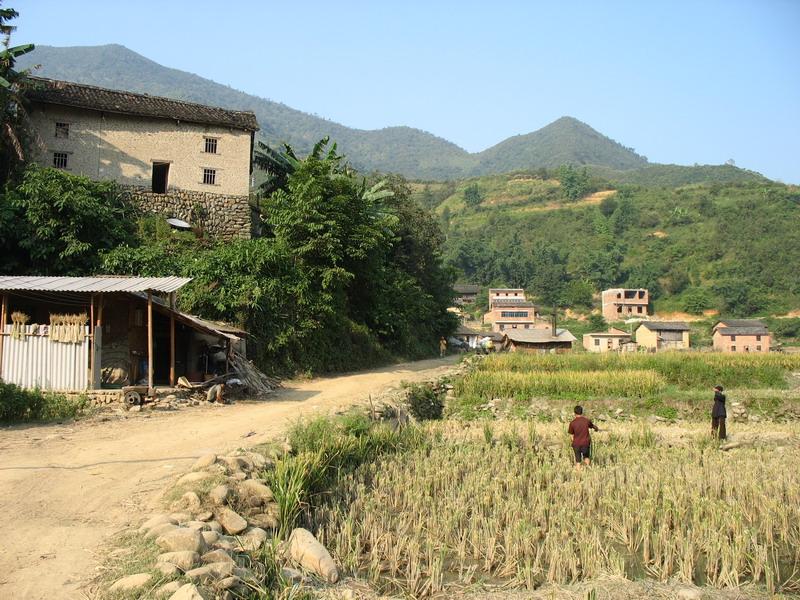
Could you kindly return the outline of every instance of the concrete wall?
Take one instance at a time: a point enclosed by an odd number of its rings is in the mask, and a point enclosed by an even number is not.
[[[622,320],[633,317],[643,317],[648,316],[649,294],[647,290],[615,288],[603,291],[601,296],[602,300],[602,313],[604,318],[608,321],[613,321]],[[634,298],[625,298],[625,292],[634,292]],[[640,291],[644,297],[639,297]]]
[[[583,347],[588,351],[602,353],[612,351],[619,351],[621,343],[630,340],[630,336],[607,336],[609,335],[599,336],[591,334],[585,334],[583,337]]]
[[[68,172],[87,176],[93,179],[111,179],[121,184],[151,189],[152,167],[154,162],[170,162],[168,188],[246,197],[249,193],[250,175],[251,133],[246,131],[160,119],[119,115],[46,104],[35,104],[30,113],[32,122],[37,132],[37,162],[45,166],[53,166],[53,152],[68,152]],[[64,122],[70,125],[68,138],[56,138],[55,122]],[[204,137],[217,138],[217,154],[204,153]],[[203,184],[203,168],[216,169],[216,181],[214,185]]]
[[[715,350],[722,352],[734,352],[738,353],[755,352],[767,353],[770,349],[771,335],[739,335],[733,336],[727,335],[723,335],[716,330],[713,336],[713,346]]]
[[[681,332],[680,340],[673,342],[660,342],[658,332],[652,331],[646,327],[640,326],[636,331],[635,336],[637,344],[642,347],[654,350],[683,349],[688,349],[690,346],[689,331],[685,331]]]

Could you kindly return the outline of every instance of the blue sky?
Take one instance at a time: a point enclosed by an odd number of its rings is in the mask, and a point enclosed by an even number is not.
[[[479,151],[513,135],[535,130],[563,115],[573,116],[656,162],[718,164],[732,158],[736,164],[787,182],[800,183],[800,0],[707,1],[483,2],[460,1],[282,2],[130,1],[6,0],[21,13],[13,43],[31,42],[59,46],[119,43],[166,66],[182,69],[353,127],[369,129],[395,125],[415,126],[450,140],[470,151]]]

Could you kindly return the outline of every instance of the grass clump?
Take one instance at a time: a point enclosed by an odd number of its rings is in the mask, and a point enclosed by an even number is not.
[[[82,396],[77,399],[72,399],[62,394],[41,391],[37,389],[31,390],[23,389],[16,385],[0,382],[0,422],[20,422],[61,420],[78,417],[85,412],[89,404],[88,398]]]
[[[444,400],[442,395],[433,390],[430,385],[420,384],[413,384],[408,388],[407,399],[411,413],[419,420],[441,419],[444,411]]]

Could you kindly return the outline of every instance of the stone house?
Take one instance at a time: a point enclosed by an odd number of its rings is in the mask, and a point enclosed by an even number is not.
[[[454,301],[457,305],[462,306],[468,304],[473,304],[477,299],[477,295],[479,291],[479,286],[472,284],[456,284],[453,288],[455,296]]]
[[[769,353],[771,342],[771,335],[764,322],[759,320],[725,319],[717,323],[712,330],[713,347],[716,351],[741,353],[756,352]]]
[[[690,328],[686,323],[677,321],[673,322],[665,322],[645,321],[640,324],[635,333],[636,341],[639,347],[652,351],[671,350],[680,350],[689,349],[690,345]]]
[[[648,316],[649,294],[647,289],[631,289],[615,288],[604,290],[601,295],[602,307],[602,312],[603,316],[606,321],[618,321],[630,318],[639,317],[644,318]]]
[[[35,131],[36,161],[43,166],[59,168],[97,180],[113,180],[125,188],[142,210],[183,220],[215,236],[227,239],[251,237],[252,224],[249,195],[254,135],[259,127],[253,112],[235,111],[165,98],[34,77],[32,89],[25,94],[30,105],[29,114]]]
[[[619,329],[611,327],[607,332],[588,333],[583,336],[583,346],[587,351],[592,352],[601,353],[613,351],[615,352],[622,351],[623,346],[631,341],[631,334]]]

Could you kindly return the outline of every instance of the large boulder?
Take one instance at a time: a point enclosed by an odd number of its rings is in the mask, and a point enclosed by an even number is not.
[[[260,481],[253,479],[241,481],[237,488],[239,496],[251,507],[255,507],[269,504],[274,498],[273,494],[270,488]]]
[[[217,459],[217,455],[210,453],[202,456],[198,458],[192,467],[192,470],[195,471],[206,469],[214,465]]]
[[[244,531],[239,537],[239,549],[245,552],[254,552],[260,548],[264,544],[268,537],[267,532],[261,528],[253,527]]]
[[[176,525],[178,521],[176,521],[168,515],[164,514],[158,514],[153,516],[144,522],[138,530],[143,533],[148,531],[155,527],[166,523]]]
[[[331,556],[322,544],[318,542],[313,534],[304,528],[297,528],[292,531],[288,541],[288,551],[291,559],[304,568],[314,573],[327,582],[332,584],[337,582],[339,578],[338,569]]]
[[[207,591],[198,587],[191,583],[189,583],[180,587],[168,600],[212,600],[213,595]]]
[[[181,583],[177,581],[172,581],[163,585],[157,589],[154,594],[157,599],[162,599],[167,598],[173,594],[180,589]]]
[[[209,493],[209,498],[211,502],[215,505],[221,506],[227,503],[230,498],[232,494],[231,490],[228,486],[224,485],[220,485],[213,488]]]
[[[157,562],[170,563],[185,571],[192,569],[200,560],[200,556],[198,553],[190,551],[177,551],[160,554],[157,558]]]
[[[156,539],[157,545],[163,550],[167,552],[189,551],[199,554],[205,553],[206,549],[206,543],[202,535],[196,530],[185,528],[177,528],[162,535]]]
[[[186,572],[185,575],[188,579],[201,583],[210,583],[220,579],[223,579],[234,575],[235,569],[234,563],[230,562],[217,562],[215,563],[210,563]]]
[[[230,535],[237,535],[246,529],[248,524],[246,520],[234,511],[225,507],[216,509],[215,514],[216,519],[220,524],[225,532]]]

